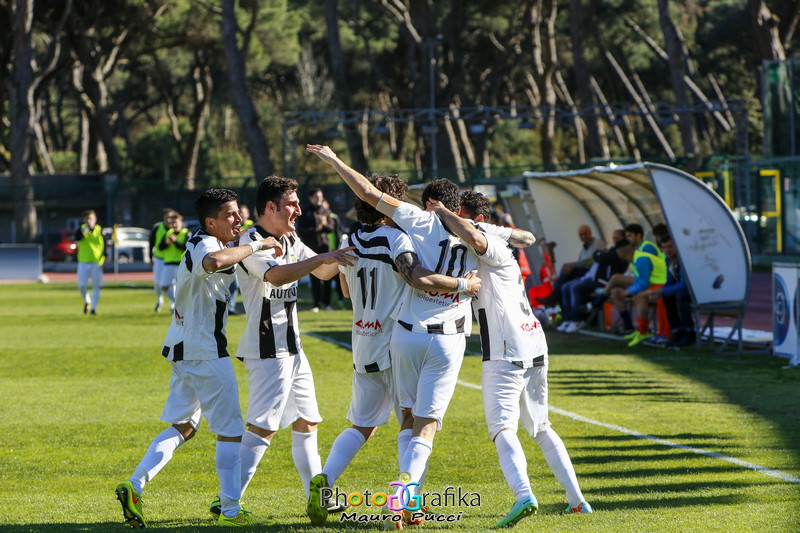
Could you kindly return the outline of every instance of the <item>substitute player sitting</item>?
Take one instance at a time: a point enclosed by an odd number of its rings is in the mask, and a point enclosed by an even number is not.
[[[401,305],[408,287],[430,291],[457,293],[461,282],[456,278],[434,273],[421,266],[409,236],[395,227],[393,221],[359,199],[354,202],[358,221],[363,225],[351,235],[349,241],[359,259],[353,266],[340,267],[340,277],[345,295],[352,300],[353,310],[352,345],[354,367],[351,402],[347,418],[353,424],[336,438],[321,473],[312,479],[307,512],[313,524],[323,524],[327,516],[328,502],[320,497],[322,488],[331,486],[340,476],[366,441],[374,434],[377,427],[386,424],[395,403],[390,351],[390,340],[395,321],[391,316]],[[400,200],[405,200],[407,191],[406,183],[394,176],[377,176],[370,180],[377,189]],[[398,452],[403,454],[411,436],[412,417],[401,420],[402,429],[398,438]],[[470,274],[465,292],[471,296],[477,293],[481,281]]]
[[[318,409],[311,369],[301,344],[297,312],[297,280],[309,274],[327,280],[338,273],[338,265],[351,265],[357,258],[351,255],[352,247],[316,255],[295,234],[295,222],[301,211],[297,193],[298,183],[292,179],[272,176],[264,179],[257,188],[256,199],[257,224],[239,237],[242,245],[268,238],[279,239],[283,253],[278,255],[272,249],[257,253],[242,262],[242,271],[246,274],[239,277],[247,321],[236,355],[243,360],[249,375],[249,392],[247,416],[247,430],[244,434],[241,450],[242,492],[244,493],[272,439],[280,428],[292,427],[292,457],[307,497],[310,479],[321,472],[321,463],[317,443],[317,424],[322,420]],[[211,511],[215,512],[216,502],[212,502]]]
[[[162,353],[171,363],[172,374],[169,394],[160,418],[171,425],[154,439],[131,477],[117,486],[116,495],[121,504],[125,521],[132,528],[146,528],[141,496],[147,483],[171,460],[176,449],[195,435],[202,415],[207,419],[210,431],[217,434],[216,453],[216,466],[220,484],[221,513],[217,523],[227,526],[242,526],[254,523],[251,514],[240,507],[241,479],[239,451],[243,430],[236,377],[228,354],[225,328],[229,286],[237,263],[256,252],[268,248],[280,253],[278,241],[271,236],[236,247],[225,247],[239,236],[241,221],[235,192],[225,189],[211,189],[204,192],[195,203],[202,230],[188,241],[187,249],[179,268],[175,298],[175,307],[170,328],[165,339]]]
[[[551,427],[548,417],[547,382],[548,350],[542,326],[534,315],[525,293],[520,270],[510,248],[505,247],[501,262],[496,265],[481,263],[479,269],[482,287],[473,302],[479,322],[483,356],[482,373],[482,397],[490,437],[495,444],[504,476],[515,497],[511,510],[495,527],[509,527],[537,511],[538,505],[527,475],[527,461],[516,433],[519,420],[539,446],[551,470],[567,493],[568,503],[565,513],[591,513],[592,509],[584,500],[569,456],[561,439]],[[492,246],[494,237],[486,235],[482,228],[492,231],[490,226],[482,225],[478,228],[464,219],[480,223],[487,218],[491,209],[488,200],[480,193],[468,192],[462,195],[459,218],[439,205],[435,210],[451,230],[480,253]]]

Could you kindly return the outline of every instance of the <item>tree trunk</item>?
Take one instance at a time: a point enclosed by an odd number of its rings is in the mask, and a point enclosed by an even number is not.
[[[688,109],[691,105],[688,98],[685,81],[686,75],[686,58],[684,54],[685,47],[677,29],[671,19],[669,12],[669,0],[657,0],[660,25],[664,38],[668,61],[671,83],[677,106],[682,109]],[[693,114],[684,112],[678,114],[678,124],[680,132],[685,156],[691,157],[693,162],[689,165],[695,168],[697,153],[697,139]],[[690,172],[696,169],[690,167]]]
[[[631,97],[632,97],[642,117],[647,123],[655,135],[665,153],[670,160],[675,160],[675,154],[671,147],[647,106],[641,95],[638,93],[628,77],[611,52],[606,50],[606,58],[609,62]]]
[[[191,119],[191,132],[187,141],[183,154],[181,173],[188,190],[196,189],[197,166],[201,141],[203,137],[205,122],[209,112],[213,82],[210,66],[203,61],[203,52],[196,52],[197,62],[193,70],[193,76],[195,83],[195,104]]]
[[[764,0],[748,0],[747,5],[750,16],[751,25],[755,43],[755,47],[758,54],[758,59],[763,60],[786,60],[786,55],[785,50],[779,36],[779,20],[777,16],[772,13]]]
[[[231,99],[243,129],[248,151],[251,158],[254,174],[257,181],[272,174],[274,170],[274,166],[269,154],[269,149],[267,141],[260,127],[256,111],[247,89],[245,59],[250,33],[246,33],[242,48],[237,41],[238,27],[235,10],[235,0],[222,0],[221,30],[223,38],[224,50],[231,93]],[[253,2],[253,9],[258,9],[258,2]],[[251,26],[256,14],[252,13]]]
[[[600,105],[600,108],[610,126],[619,147],[623,153],[628,151],[628,146],[621,128],[618,125],[619,119],[614,112],[598,83],[594,77],[590,75],[590,88],[595,95]],[[635,142],[630,150],[636,160],[640,160],[640,155]]]
[[[529,19],[531,23],[531,43],[534,67],[537,75],[538,91],[541,96],[541,103],[544,107],[544,116],[540,126],[542,163],[548,169],[554,168],[558,163],[555,148],[556,104],[556,96],[553,79],[557,64],[555,25],[558,6],[556,0],[534,0],[529,7]]]
[[[590,158],[596,158],[609,159],[608,145],[601,138],[599,124],[599,114],[596,110],[591,94],[589,69],[586,62],[583,41],[583,21],[581,0],[570,0],[570,32],[572,44],[573,60],[573,69],[577,92],[577,104],[580,109],[587,128],[587,140],[588,154]]]
[[[34,242],[37,227],[37,216],[34,204],[34,191],[29,169],[30,147],[32,134],[29,95],[33,82],[32,61],[33,57],[32,40],[33,0],[14,0],[13,9],[13,17],[15,30],[13,44],[13,71],[11,79],[10,104],[11,125],[10,130],[11,176],[14,194],[14,217],[16,229],[15,242]]]
[[[352,109],[351,92],[349,86],[346,60],[341,45],[338,22],[338,0],[326,0],[324,5],[328,47],[331,61],[331,70],[334,80],[336,95],[340,109],[347,110]],[[350,156],[350,163],[353,168],[363,172],[368,170],[367,162],[364,156],[364,149],[356,128],[355,124],[344,124],[346,142]]]

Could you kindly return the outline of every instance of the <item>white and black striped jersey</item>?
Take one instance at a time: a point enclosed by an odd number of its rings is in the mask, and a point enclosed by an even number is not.
[[[239,282],[247,317],[246,325],[237,350],[237,357],[258,359],[287,357],[300,353],[302,349],[297,316],[297,281],[280,286],[275,286],[264,280],[265,272],[276,266],[295,263],[311,258],[317,255],[293,233],[279,238],[284,253],[278,258],[273,249],[258,251],[242,261]],[[240,245],[246,244],[272,236],[278,238],[256,224],[240,236]]]
[[[228,288],[234,279],[235,265],[215,273],[209,273],[204,270],[202,262],[206,255],[223,249],[224,245],[216,238],[201,231],[187,241],[186,250],[178,269],[175,293],[175,305],[170,328],[165,339],[162,354],[171,361],[192,360],[208,360],[228,356],[225,328],[228,304],[230,297]]]
[[[392,198],[393,203],[400,203],[397,207],[382,200],[377,205],[378,210],[388,216],[410,236],[422,265],[433,272],[455,277],[461,277],[478,268],[479,259],[474,250],[448,231],[437,215],[432,212],[425,211],[407,202],[398,202]],[[426,291],[410,288],[399,311],[395,317],[402,326],[411,331],[444,334],[470,333],[472,319],[469,296],[453,291]],[[487,253],[483,255],[481,261],[494,261]]]
[[[338,267],[344,275],[350,290],[353,312],[352,347],[354,366],[357,372],[362,373],[386,370],[391,366],[389,347],[394,320],[391,316],[401,304],[405,291],[410,288],[396,271],[395,260],[401,254],[415,251],[409,237],[399,229],[387,226],[365,226],[350,234],[348,245],[356,247],[353,252],[359,258],[355,265]]]
[[[492,234],[493,228],[489,228],[486,235],[489,248],[494,250],[491,254],[503,258],[496,266],[481,262],[477,276],[481,279],[481,288],[473,303],[479,323],[483,360],[506,360],[524,367],[543,366],[546,362],[548,350],[544,333],[538,319],[534,316],[525,292],[519,267],[508,244],[502,239]]]

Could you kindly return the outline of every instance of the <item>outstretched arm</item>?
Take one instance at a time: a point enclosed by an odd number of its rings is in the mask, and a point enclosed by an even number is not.
[[[329,146],[307,144],[306,150],[320,158],[324,162],[331,166],[337,172],[352,191],[362,200],[375,207],[383,193],[374,186],[367,178],[344,163],[338,157]]]
[[[263,279],[273,285],[280,286],[297,280],[307,275],[311,274],[320,279],[331,279],[338,271],[338,265],[349,266],[355,263],[358,258],[349,253],[355,248],[349,247],[317,255],[308,259],[294,263],[286,264],[273,267],[266,271]]]

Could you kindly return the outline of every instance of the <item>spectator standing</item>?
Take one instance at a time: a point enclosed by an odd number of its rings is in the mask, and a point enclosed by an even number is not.
[[[74,237],[78,243],[78,288],[84,301],[83,314],[89,312],[95,316],[100,294],[100,290],[103,284],[103,274],[102,270],[106,255],[105,250],[106,244],[102,232],[102,228],[97,222],[97,217],[95,211],[90,210],[83,212],[83,222]],[[88,293],[88,284],[91,279],[93,292],[91,298]]]
[[[170,215],[168,222],[168,227],[157,248],[161,251],[163,258],[163,265],[160,272],[159,286],[161,292],[166,294],[170,302],[170,312],[174,311],[175,305],[175,289],[177,278],[178,269],[186,249],[186,244],[190,237],[189,230],[183,227],[183,216],[175,210]]]
[[[335,230],[335,223],[330,214],[330,209],[325,208],[325,198],[322,190],[318,188],[312,188],[307,195],[309,205],[308,209],[299,217],[298,229],[301,240],[314,252],[318,254],[326,253],[331,250],[329,234]],[[330,311],[331,291],[331,280],[321,280],[315,276],[311,276],[311,282],[313,302],[312,312],[317,312],[322,308]]]
[[[163,252],[159,246],[168,228],[169,220],[171,216],[175,211],[169,207],[162,210],[162,220],[152,226],[149,237],[149,243],[153,260],[153,279],[154,291],[157,297],[157,301],[154,309],[155,313],[159,311],[163,304],[163,292],[160,285],[160,278],[164,263],[163,258]]]

